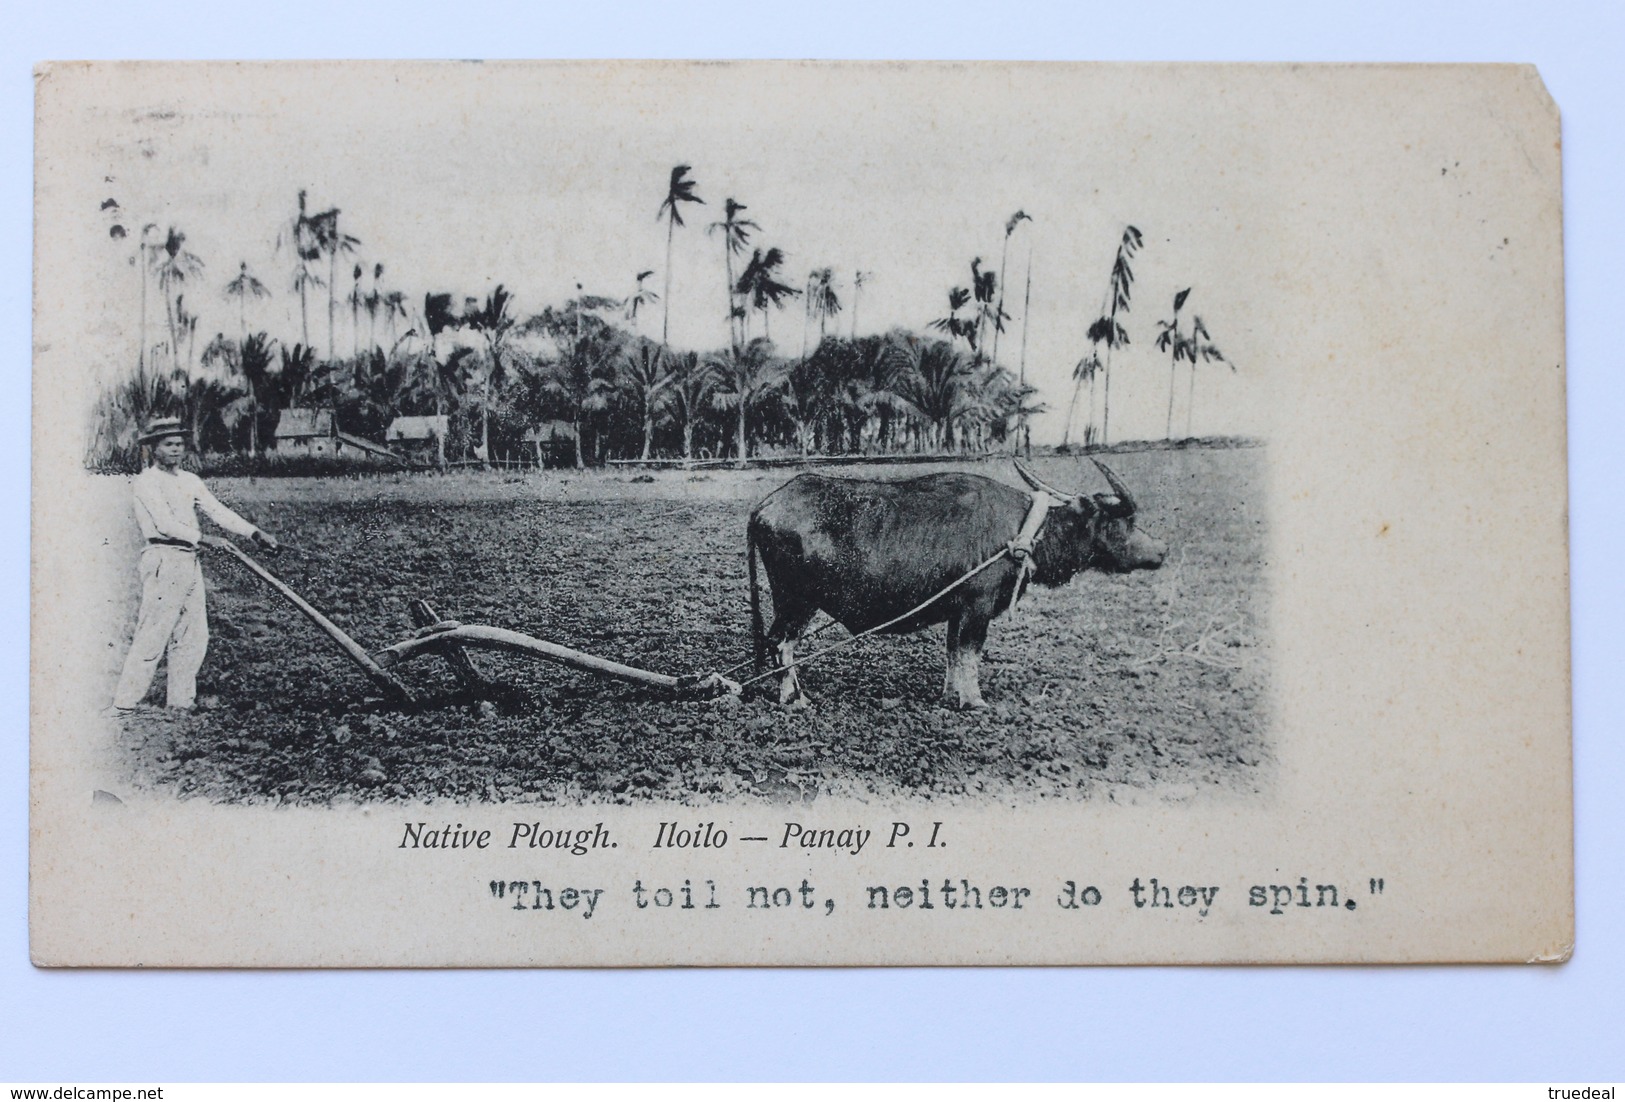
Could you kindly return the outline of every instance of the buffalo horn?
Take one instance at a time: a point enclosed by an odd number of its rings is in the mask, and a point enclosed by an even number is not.
[[[1097,459],[1092,459],[1110,485],[1112,489],[1119,499],[1119,504],[1111,511],[1117,515],[1126,516],[1136,512],[1137,505],[1130,491],[1112,471],[1103,463]]]
[[[1067,494],[1046,483],[1032,472],[1019,460],[1012,460],[1018,473],[1028,484],[1032,489],[1049,494],[1061,502],[1070,502],[1076,499],[1078,495]]]

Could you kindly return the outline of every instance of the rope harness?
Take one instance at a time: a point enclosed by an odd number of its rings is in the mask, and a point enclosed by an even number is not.
[[[893,618],[783,665],[740,682],[741,689],[773,677],[781,677],[790,671],[837,651],[917,615],[1008,555],[1018,564],[1018,572],[1011,595],[1010,610],[1013,617],[1019,599],[1035,567],[1032,556],[1034,546],[1048,513],[1052,498],[1049,493],[1033,490],[1029,508],[1018,534],[997,552],[913,608]],[[755,660],[748,660],[721,672],[724,676],[744,667]],[[808,635],[816,635],[835,625],[836,621],[832,620]]]

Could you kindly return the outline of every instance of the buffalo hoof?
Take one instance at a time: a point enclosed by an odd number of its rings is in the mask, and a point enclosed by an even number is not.
[[[779,690],[779,704],[786,706],[802,707],[811,702],[803,688],[798,677],[793,672],[790,676],[781,682]]]
[[[951,694],[945,698],[949,706],[961,711],[976,711],[985,709],[987,706],[983,698],[979,695],[973,697],[963,698]]]

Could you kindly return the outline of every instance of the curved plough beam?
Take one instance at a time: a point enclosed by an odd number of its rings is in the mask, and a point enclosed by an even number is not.
[[[717,673],[677,676],[655,673],[592,655],[514,631],[482,625],[464,625],[451,620],[424,629],[413,637],[374,653],[371,657],[381,667],[388,669],[420,654],[440,652],[449,645],[517,653],[557,663],[668,693],[679,698],[708,699],[742,692],[740,685]]]

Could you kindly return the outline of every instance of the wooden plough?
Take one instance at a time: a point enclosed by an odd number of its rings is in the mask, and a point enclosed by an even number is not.
[[[420,703],[418,696],[391,671],[413,657],[428,653],[444,658],[460,685],[475,697],[488,694],[493,687],[468,652],[469,648],[502,651],[529,656],[660,691],[675,699],[702,700],[741,694],[741,685],[717,672],[679,676],[656,673],[603,658],[511,630],[446,620],[425,600],[413,600],[409,608],[417,630],[410,638],[371,653],[291,588],[228,540],[218,539],[214,544],[224,549],[321,629],[347,658],[393,701],[410,706]]]

